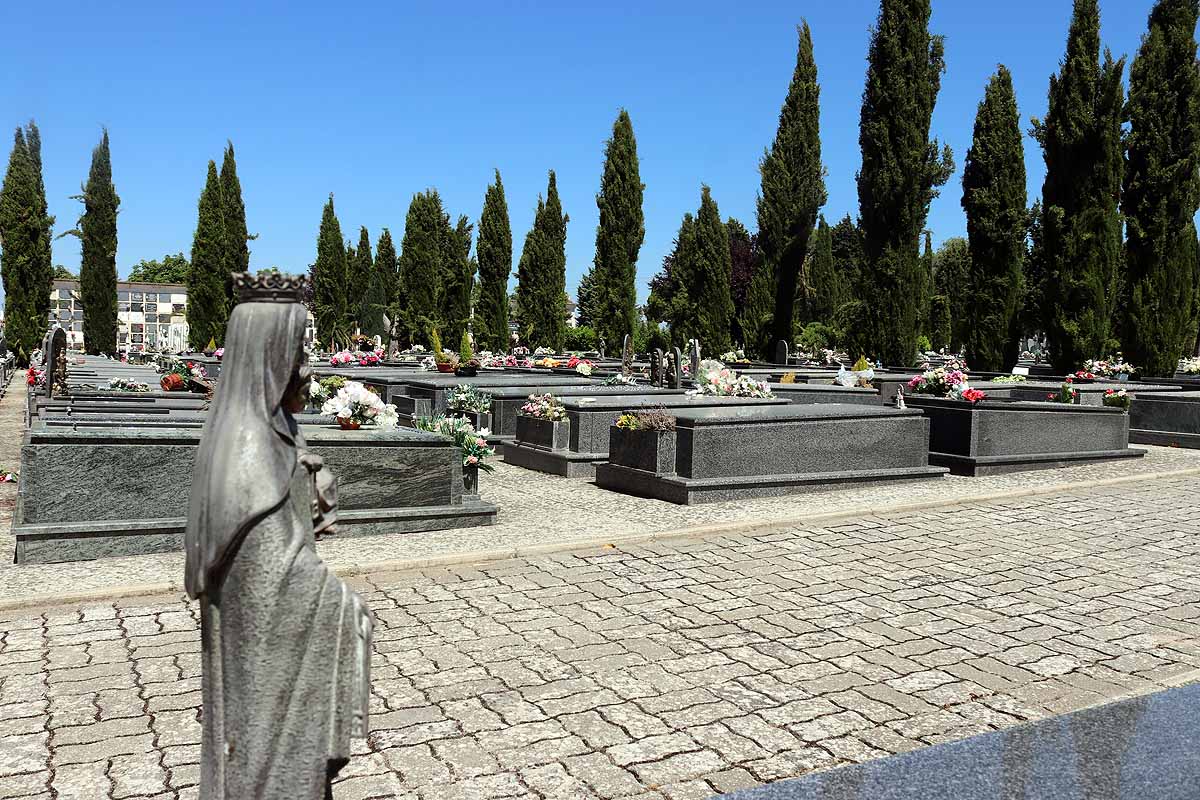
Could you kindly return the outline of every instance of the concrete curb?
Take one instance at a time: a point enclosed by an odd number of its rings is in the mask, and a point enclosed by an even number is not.
[[[334,568],[335,574],[346,578],[476,563],[488,563],[511,559],[608,547],[616,548],[669,540],[762,532],[798,526],[813,526],[835,521],[887,514],[901,514],[1005,500],[1195,476],[1200,476],[1200,467],[1180,470],[1148,473],[1081,482],[1057,484],[871,508],[806,514],[756,521],[750,520],[624,535],[585,538],[551,543],[439,554],[423,557],[347,564]],[[38,595],[12,600],[0,600],[0,612],[41,608],[58,608],[131,598],[180,595],[183,591],[182,580],[152,584],[120,586],[56,595]]]

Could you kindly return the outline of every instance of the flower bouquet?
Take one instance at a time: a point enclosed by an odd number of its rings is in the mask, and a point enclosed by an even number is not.
[[[46,376],[45,370],[40,370],[32,366],[30,366],[27,371],[26,376],[28,386],[42,386],[45,384]]]
[[[363,425],[373,425],[383,428],[395,428],[399,422],[395,405],[386,404],[372,391],[356,381],[347,381],[333,396],[324,403],[321,409],[321,414],[335,416],[342,429],[353,430]]]
[[[836,384],[845,387],[857,387],[866,388],[870,387],[875,376],[874,369],[864,356],[860,356],[849,372],[842,365],[835,379]]]
[[[726,363],[737,363],[748,364],[750,362],[742,349],[737,349],[724,352],[720,357],[720,361]]]
[[[716,362],[706,361],[701,363],[695,389],[688,394],[699,395],[738,397],[769,398],[774,396],[767,383],[740,375]]]
[[[1127,413],[1130,409],[1132,404],[1132,398],[1125,389],[1115,390],[1110,389],[1106,390],[1102,400],[1104,406],[1120,408]]]
[[[625,375],[621,373],[617,373],[604,380],[603,385],[608,386],[637,386],[637,381],[634,375]]]
[[[492,399],[490,395],[478,391],[473,385],[461,384],[452,388],[447,397],[447,408],[453,411],[481,413],[485,413],[490,411]]]
[[[1095,382],[1096,378],[1095,374],[1087,370],[1079,370],[1066,378],[1066,380],[1075,383],[1090,383]]]
[[[926,371],[910,380],[906,385],[907,390],[914,394],[920,394],[975,403],[986,398],[986,393],[969,387],[966,373],[959,369],[947,369],[944,365],[934,369]]]
[[[109,379],[108,389],[115,391],[140,393],[149,392],[150,388],[148,384],[134,380],[117,377]]]
[[[466,419],[438,415],[434,417],[421,417],[414,420],[414,427],[419,430],[436,433],[452,441],[459,447],[464,476],[464,482],[471,493],[477,493],[477,471],[490,472],[495,468],[486,461],[495,454],[495,450],[487,444],[486,437],[490,434],[486,428],[477,431]]]
[[[1078,395],[1078,391],[1072,384],[1072,380],[1069,376],[1057,392],[1047,394],[1047,399],[1051,401],[1066,404],[1072,404],[1077,402]]]
[[[330,366],[343,366],[352,364],[357,361],[355,354],[349,351],[343,350],[332,355],[329,360]]]
[[[530,395],[527,402],[520,408],[520,415],[551,421],[561,421],[567,418],[565,409],[554,395],[548,393],[541,395]]]
[[[329,376],[318,380],[315,376],[311,381],[309,389],[310,403],[318,408],[346,385],[346,378],[339,376]]]
[[[203,390],[208,388],[206,383],[207,373],[203,366],[189,362],[175,361],[171,367],[167,369],[160,380],[160,385],[164,391],[188,391],[194,383],[198,389]]]
[[[1136,367],[1129,363],[1125,362],[1120,353],[1113,357],[1101,360],[1088,360],[1084,362],[1081,372],[1091,373],[1095,376],[1118,380],[1127,380],[1129,376],[1136,373]]]
[[[1200,358],[1189,358],[1181,360],[1178,370],[1181,373],[1187,375],[1200,375]]]
[[[361,366],[376,366],[382,363],[382,360],[379,355],[373,352],[361,352],[358,354],[357,363]]]
[[[213,354],[216,359],[221,360],[224,354],[224,347],[220,347],[215,350]]]

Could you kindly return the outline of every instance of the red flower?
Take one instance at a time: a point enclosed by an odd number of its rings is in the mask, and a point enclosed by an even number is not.
[[[1053,400],[1057,397],[1056,395],[1052,393],[1048,393],[1047,395],[1047,399]]]
[[[962,397],[966,402],[975,403],[986,398],[986,394],[982,391],[970,388],[963,391]]]

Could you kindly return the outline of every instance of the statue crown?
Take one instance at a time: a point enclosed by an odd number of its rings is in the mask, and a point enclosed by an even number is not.
[[[308,281],[307,276],[294,276],[271,270],[252,274],[248,272],[233,273],[234,288],[239,302],[302,303]]]

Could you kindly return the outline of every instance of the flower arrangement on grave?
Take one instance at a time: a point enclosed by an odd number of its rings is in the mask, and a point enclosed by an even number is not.
[[[906,385],[908,392],[915,394],[921,394],[975,403],[986,398],[986,394],[969,386],[966,373],[958,369],[947,369],[944,365],[928,370],[910,380]]]
[[[372,425],[384,428],[395,428],[398,423],[398,415],[394,405],[384,403],[375,392],[355,381],[347,381],[322,405],[321,414],[336,417],[339,425],[345,429],[356,429],[363,425]]]
[[[464,376],[472,376],[476,374],[478,369],[481,365],[481,360],[477,358],[474,352],[469,333],[464,330],[460,342],[460,349],[456,366],[455,373]]]
[[[591,375],[594,365],[590,360],[581,358],[576,354],[572,354],[566,363],[566,367],[574,370],[579,374],[586,377]]]
[[[555,351],[551,348],[545,347],[537,347],[532,354],[535,356],[553,356]],[[516,352],[516,348],[514,348],[514,352]]]
[[[625,375],[621,372],[610,376],[603,381],[603,385],[608,386],[636,386],[637,382],[636,377],[632,375]]]
[[[382,363],[381,357],[376,352],[361,352],[358,354],[357,363],[361,366],[376,366]]]
[[[330,366],[342,366],[352,364],[357,360],[355,354],[347,350],[342,350],[330,356],[329,360]]]
[[[108,388],[114,391],[142,393],[151,391],[148,384],[134,380],[117,377],[109,379]]]
[[[687,393],[694,395],[763,398],[775,397],[767,383],[749,378],[725,367],[718,362],[706,361],[701,363],[699,373],[696,379],[696,388]]]
[[[1073,382],[1090,382],[1095,381],[1097,375],[1087,370],[1079,370],[1071,375],[1067,376],[1066,380]]]
[[[835,379],[835,383],[844,387],[854,387],[867,388],[871,386],[875,375],[872,364],[861,354],[859,359],[855,362],[851,370],[847,371],[844,366],[840,368],[838,374]]]
[[[1028,379],[1023,375],[1000,375],[991,379],[991,383],[1008,384],[1024,382]]]
[[[1076,402],[1078,397],[1078,391],[1072,384],[1072,379],[1068,377],[1057,392],[1047,394],[1047,399],[1051,401],[1066,404],[1072,404]]]
[[[734,350],[727,351],[720,356],[720,361],[727,363],[738,363],[747,364],[751,362],[746,356],[743,350],[739,348]]]
[[[1116,379],[1126,378],[1136,373],[1136,367],[1125,361],[1119,352],[1115,357],[1099,360],[1085,360],[1081,371],[1105,378]]]
[[[1200,375],[1200,357],[1190,358],[1181,360],[1178,370],[1180,373],[1190,375]]]
[[[468,420],[458,417],[447,417],[440,415],[433,417],[421,417],[414,420],[414,427],[419,430],[436,433],[454,442],[460,449],[463,468],[477,468],[482,471],[491,473],[495,468],[486,461],[495,455],[495,450],[487,444],[486,437],[490,434],[486,428],[476,431]]]
[[[1104,406],[1119,408],[1126,412],[1130,410],[1132,403],[1132,398],[1125,389],[1116,390],[1109,389],[1105,391],[1102,401]]]
[[[223,359],[224,351],[224,347],[218,347],[213,353],[214,357],[219,360]]]
[[[520,413],[525,416],[552,421],[561,421],[567,418],[565,409],[554,395],[547,393],[540,395],[530,395],[526,403],[521,406]]]
[[[322,405],[341,389],[347,382],[343,376],[329,376],[318,380],[314,375],[309,388],[309,395],[311,402],[315,405]]]
[[[528,356],[530,352],[528,348],[524,346],[515,346],[511,348],[511,354],[518,357],[524,356]]]
[[[207,377],[206,371],[202,365],[176,360],[163,374],[160,383],[164,391],[184,391],[188,389],[191,381],[204,381]]]
[[[434,328],[430,334],[434,362],[438,371],[448,373],[454,371],[458,364],[459,359],[458,355],[444,351],[442,345],[438,331]]]
[[[626,413],[619,416],[615,424],[619,429],[634,431],[643,430],[661,432],[676,430],[676,418],[668,415],[663,408],[653,408],[634,413]]]
[[[461,384],[452,388],[447,396],[447,408],[453,411],[479,413],[485,413],[490,411],[492,400],[491,395],[479,392],[473,385]]]
[[[40,370],[35,367],[31,366],[27,369],[26,377],[28,386],[42,386],[45,384],[46,376],[45,370]]]

